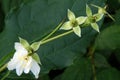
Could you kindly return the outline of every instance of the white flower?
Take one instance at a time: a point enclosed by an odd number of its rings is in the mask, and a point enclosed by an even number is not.
[[[82,16],[77,18],[76,18],[73,12],[68,9],[68,17],[69,21],[65,22],[60,29],[67,30],[73,29],[74,33],[80,37],[81,37],[81,29],[79,25],[84,23],[86,19],[87,18]]]
[[[20,43],[16,42],[15,45],[15,49],[16,51],[12,59],[9,61],[7,66],[8,70],[12,70],[16,69],[16,72],[19,77],[23,72],[25,73],[29,73],[31,71],[35,76],[35,78],[38,78],[39,76],[40,68],[36,60],[33,59],[32,56],[28,55],[29,54],[27,49],[25,49],[23,45]]]

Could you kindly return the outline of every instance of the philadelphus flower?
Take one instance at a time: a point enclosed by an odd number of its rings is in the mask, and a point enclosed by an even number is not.
[[[86,19],[86,17],[82,17],[84,16],[78,17],[76,18],[73,12],[68,9],[68,17],[69,21],[65,22],[60,29],[67,30],[73,29],[74,33],[80,37],[81,37],[81,30],[80,25],[84,23]]]
[[[40,61],[39,57],[36,53],[32,53],[35,51],[39,48],[40,44],[40,42],[36,42],[31,45],[29,45],[29,43],[25,40],[21,38],[20,39],[20,44],[19,42],[15,42],[15,48],[16,52],[14,54],[13,58],[9,61],[7,66],[8,70],[12,70],[16,69],[16,72],[19,77],[23,72],[25,73],[29,73],[31,71],[35,76],[35,78],[38,78],[39,77],[40,67],[39,68]]]

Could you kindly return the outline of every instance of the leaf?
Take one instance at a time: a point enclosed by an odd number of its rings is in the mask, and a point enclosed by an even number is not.
[[[102,49],[116,49],[120,47],[120,26],[118,25],[111,25],[111,26],[102,31],[100,35],[99,34],[96,40],[97,49],[101,50]]]
[[[82,58],[78,58],[80,59],[76,60],[76,62],[71,66],[64,71],[66,72],[64,72],[61,80],[91,80],[92,72],[92,67],[91,63],[89,59]]]
[[[120,12],[120,8],[118,11],[117,9],[115,16],[115,21],[116,19],[115,24],[116,24],[120,25],[120,14],[119,16]]]
[[[23,74],[20,76],[17,75],[15,71],[11,71],[7,78],[3,79],[6,80],[25,80],[23,79],[28,80],[35,80],[34,75],[31,73],[27,74]],[[4,72],[1,77],[1,75],[0,74],[0,79],[1,79],[3,75],[7,74]]]
[[[26,42],[28,41],[24,39],[19,37],[20,43],[26,48],[28,48],[30,46],[28,42]]]
[[[87,16],[92,16],[92,11],[90,7],[86,4],[86,12]]]
[[[97,76],[97,80],[119,80],[120,78],[120,72],[117,70],[113,68],[110,68],[103,70],[98,73]]]
[[[39,49],[41,42],[35,42],[31,44],[31,48],[35,51]]]
[[[9,12],[10,11],[14,8],[14,9],[18,7],[23,1],[22,0],[16,1],[18,0],[1,0],[2,6],[5,14],[7,15]]]
[[[12,51],[12,52],[8,54],[1,58],[3,59],[0,59],[0,66],[1,68],[4,64],[5,62],[6,64],[8,60],[9,62],[9,57],[10,59],[13,55],[14,51]]]
[[[98,32],[100,32],[99,29],[99,27],[97,23],[91,23],[92,28]]]
[[[36,53],[35,52],[32,56],[32,58],[40,64],[41,64],[41,62],[38,54]]]
[[[98,53],[95,53],[94,59],[95,63],[95,66],[98,68],[108,68],[110,66],[107,61],[105,57],[102,55]]]

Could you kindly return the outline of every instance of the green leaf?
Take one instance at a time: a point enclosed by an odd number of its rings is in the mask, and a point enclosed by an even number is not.
[[[106,68],[110,67],[110,66],[107,61],[105,57],[99,53],[95,53],[94,59],[95,63],[95,66],[98,68]]]
[[[97,14],[92,15],[95,17],[96,17],[96,22],[100,21],[103,17],[104,15],[105,14],[101,14],[97,13]]]
[[[41,62],[38,54],[36,53],[35,52],[32,56],[32,57],[36,62],[37,60],[37,63],[41,64]]]
[[[35,78],[33,74],[31,73],[27,74],[23,74],[20,76],[17,75],[15,71],[10,71],[10,74],[6,76],[9,76],[4,79],[5,80],[35,80]],[[3,76],[3,75],[7,75],[6,74],[4,71],[0,76],[0,80]],[[9,72],[8,70],[7,72]]]
[[[30,46],[28,42],[26,42],[28,41],[24,39],[19,37],[20,43],[26,48],[28,48]]]
[[[116,60],[117,58],[118,64],[120,61],[120,50],[119,49],[114,52],[115,54]]]
[[[2,67],[6,62],[7,64],[7,60],[8,62],[10,57],[11,58],[13,55],[14,51],[12,51],[12,52],[8,54],[1,58],[3,59],[0,59],[0,67]]]
[[[64,71],[66,72],[64,72],[61,80],[91,80],[92,72],[92,68],[91,61],[89,59],[85,58],[81,58],[77,59],[75,63],[71,66]]]
[[[120,78],[120,71],[117,70],[113,68],[110,68],[103,70],[98,73],[97,76],[97,80],[119,80]]]
[[[109,27],[108,25],[108,28],[107,28],[100,33],[102,34],[99,34],[96,40],[97,49],[116,49],[120,47],[120,29],[119,25],[112,25]]]
[[[86,4],[86,12],[87,16],[92,16],[92,11],[90,7]]]
[[[41,42],[35,42],[31,44],[31,48],[35,51],[39,49]]]
[[[116,19],[115,24],[116,24],[120,25],[120,14],[119,16],[120,12],[120,8],[118,11],[117,9],[115,16],[115,21]]]
[[[3,9],[5,14],[7,15],[9,12],[10,11],[13,9],[17,9],[19,6],[23,1],[24,0],[18,0],[20,1],[14,0],[1,0]]]
[[[97,23],[91,23],[92,28],[98,32],[99,32],[99,27]]]

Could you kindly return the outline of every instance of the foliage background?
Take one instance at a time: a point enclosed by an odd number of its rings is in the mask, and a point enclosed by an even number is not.
[[[76,15],[77,16],[82,16],[80,15],[86,16],[85,7],[87,2],[88,5],[93,4],[103,7],[104,7],[106,3],[108,6],[107,11],[114,17],[116,21],[115,22],[111,20],[108,16],[105,16],[103,20],[99,22],[98,23],[100,27],[100,34],[95,31],[90,27],[85,27],[87,28],[82,29],[82,37],[80,38],[76,36],[76,35],[72,33],[68,35],[48,43],[41,45],[40,49],[36,52],[39,54],[42,63],[41,67],[40,78],[37,80],[96,80],[94,79],[101,80],[119,80],[120,78],[120,14],[120,0],[65,0],[1,0],[0,3],[0,66],[1,66],[7,62],[12,56],[14,52],[14,42],[18,41],[18,36],[19,36],[27,40],[31,43],[40,39],[41,39],[47,35],[48,35],[65,17],[67,21],[67,9],[71,9]],[[12,71],[7,77],[5,80],[34,80],[34,75],[33,77],[32,73],[28,74],[23,74],[22,76],[18,77],[15,73],[15,71]],[[8,73],[7,69],[1,73],[0,74],[0,78],[4,77]],[[97,9],[91,6],[90,5],[91,9],[92,7],[93,13],[97,13]],[[55,35],[65,32],[63,31],[58,31]],[[95,52],[94,50],[94,46],[92,45],[96,45]],[[92,52],[92,50],[94,54],[88,54]]]

